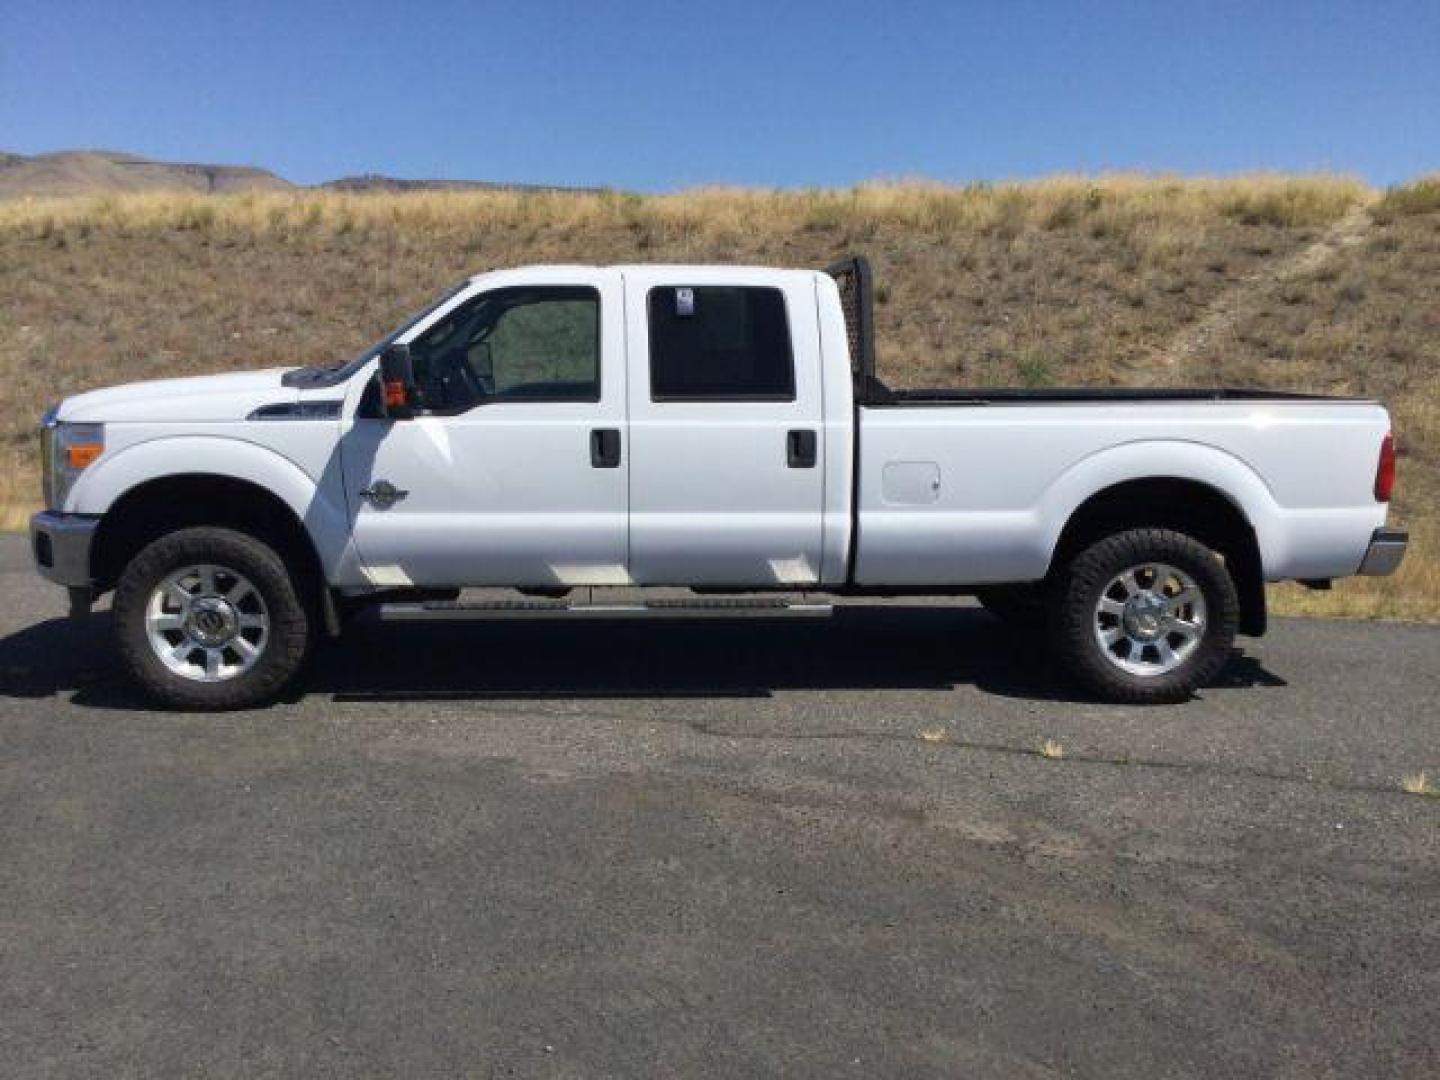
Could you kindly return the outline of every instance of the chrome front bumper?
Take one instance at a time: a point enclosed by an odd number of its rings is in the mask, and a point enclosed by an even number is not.
[[[1403,559],[1408,543],[1408,533],[1403,530],[1384,528],[1378,528],[1373,532],[1367,551],[1358,571],[1359,575],[1372,576],[1385,576],[1393,573],[1398,567]]]
[[[90,555],[93,537],[101,519],[97,516],[66,514],[44,511],[32,516],[30,523],[31,550],[39,573],[51,581],[68,588],[88,589],[92,584]]]

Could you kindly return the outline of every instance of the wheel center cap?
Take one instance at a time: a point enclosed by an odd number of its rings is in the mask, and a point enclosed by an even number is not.
[[[1161,636],[1165,626],[1165,603],[1161,598],[1151,595],[1143,595],[1131,599],[1126,604],[1123,620],[1124,628],[1127,634],[1133,638],[1144,641],[1155,641]]]
[[[217,647],[226,644],[236,636],[239,626],[238,617],[232,605],[226,600],[216,597],[205,597],[193,602],[186,620],[186,629],[190,637],[204,646]]]

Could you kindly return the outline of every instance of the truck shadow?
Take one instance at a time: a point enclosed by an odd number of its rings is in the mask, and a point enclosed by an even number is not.
[[[980,609],[912,605],[841,608],[830,620],[752,619],[648,622],[614,621],[383,623],[365,616],[349,629],[343,642],[325,644],[287,699],[294,702],[315,695],[342,702],[591,698],[763,698],[781,690],[949,690],[965,684],[1002,697],[1074,702],[1089,700],[1062,677],[1032,639],[1013,633]],[[78,622],[54,618],[0,640],[0,698],[42,698],[72,691],[75,704],[97,708],[149,709],[117,669],[109,642],[108,616],[94,615]],[[1238,650],[1218,683],[1223,687],[1284,686],[1284,681]]]

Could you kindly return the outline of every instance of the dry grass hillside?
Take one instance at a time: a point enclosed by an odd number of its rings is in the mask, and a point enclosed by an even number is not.
[[[32,429],[43,405],[75,390],[132,379],[329,359],[354,351],[457,276],[489,266],[541,261],[719,261],[818,266],[847,251],[865,251],[876,265],[880,371],[892,384],[955,386],[1220,383],[1379,395],[1394,408],[1403,449],[1398,514],[1420,537],[1403,573],[1390,581],[1344,581],[1329,595],[1279,591],[1282,609],[1425,617],[1440,616],[1440,184],[1424,182],[1383,194],[1341,177],[1256,177],[1219,180],[1112,177],[964,187],[905,184],[800,192],[718,189],[659,196],[489,191],[380,195],[309,192],[201,196],[167,193],[0,203],[0,445],[6,458],[0,493],[13,525],[37,496]]]

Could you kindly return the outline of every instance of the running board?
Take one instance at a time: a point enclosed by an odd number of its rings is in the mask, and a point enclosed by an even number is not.
[[[611,603],[574,603],[562,600],[439,601],[383,604],[379,606],[379,619],[389,622],[497,619],[562,619],[586,617],[608,619],[643,618],[735,618],[755,616],[817,618],[833,614],[833,605],[824,603],[806,603],[770,598],[717,598],[713,599],[657,599],[641,602]]]

